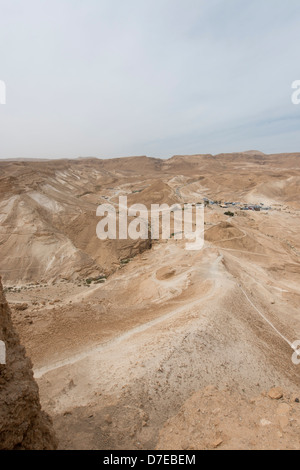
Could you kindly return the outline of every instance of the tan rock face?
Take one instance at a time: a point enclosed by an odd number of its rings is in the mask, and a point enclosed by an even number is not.
[[[10,310],[3,294],[1,279],[0,277],[0,339],[5,345],[6,364],[0,364],[0,449],[26,449],[30,450],[47,449],[56,449],[56,440],[52,428],[52,424],[49,417],[45,413],[41,411],[38,387],[33,377],[31,361],[25,355],[25,350],[21,345],[18,336],[14,330],[10,316]]]

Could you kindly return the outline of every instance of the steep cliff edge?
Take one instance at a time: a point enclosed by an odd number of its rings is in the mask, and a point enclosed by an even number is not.
[[[50,450],[55,449],[57,445],[55,436],[52,430],[52,424],[50,418],[41,410],[38,387],[33,377],[32,366],[31,361],[25,356],[25,350],[22,346],[12,324],[10,310],[3,293],[2,283],[0,278],[0,336],[2,355],[1,353],[3,363],[4,344],[6,352],[6,364],[0,364],[0,450],[7,450],[18,449],[37,450],[41,449]]]

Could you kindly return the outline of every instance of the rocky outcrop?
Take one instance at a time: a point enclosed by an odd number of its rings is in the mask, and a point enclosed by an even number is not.
[[[56,448],[56,440],[52,427],[52,423],[49,417],[41,410],[38,387],[33,377],[31,360],[26,357],[25,350],[20,343],[19,338],[12,325],[10,310],[3,293],[2,283],[0,278],[0,345],[1,349],[0,362],[7,362],[4,364],[0,364],[0,449],[10,450],[15,449],[38,450],[51,450]],[[4,356],[4,345],[6,354]]]

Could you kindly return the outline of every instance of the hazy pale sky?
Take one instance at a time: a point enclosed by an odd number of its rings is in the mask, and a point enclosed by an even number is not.
[[[0,0],[0,80],[5,81],[7,89],[6,105],[0,105],[0,158],[26,157],[47,158],[86,156],[109,157],[135,155],[168,157],[177,154],[214,153],[258,149],[267,153],[300,151],[300,107],[291,103],[292,81],[300,79],[300,0],[115,0]]]

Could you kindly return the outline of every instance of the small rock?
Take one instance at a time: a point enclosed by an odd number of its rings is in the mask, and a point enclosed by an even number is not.
[[[188,450],[189,446],[189,442],[185,441],[181,444],[182,451],[183,450]]]
[[[112,423],[112,419],[110,415],[109,414],[105,416],[105,421],[107,424],[111,424]]]
[[[281,428],[283,430],[287,427],[289,423],[289,419],[288,416],[282,415],[281,414],[278,418],[278,421]]]
[[[73,379],[71,379],[68,385],[69,389],[71,389],[75,387],[75,383],[74,383]]]
[[[271,389],[270,390],[268,393],[269,398],[270,398],[274,400],[278,400],[282,398],[283,397],[283,393],[282,389],[278,387],[275,387]]]
[[[289,405],[285,403],[281,403],[278,407],[276,411],[277,414],[280,415],[289,415],[290,410],[290,406]]]
[[[224,441],[220,438],[213,442],[212,446],[214,447],[212,448],[216,448],[220,446],[223,442]]]

